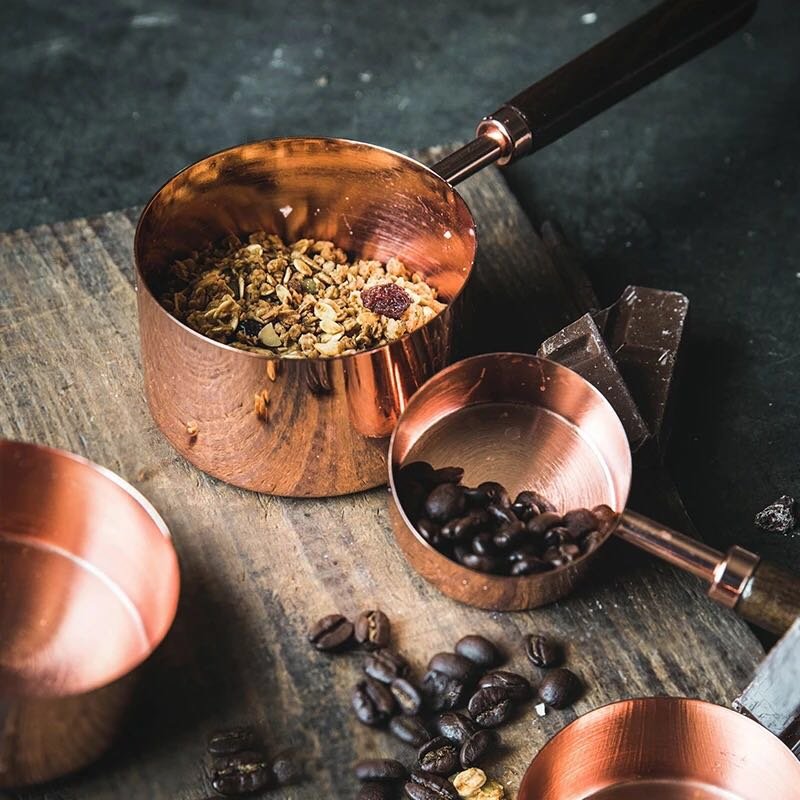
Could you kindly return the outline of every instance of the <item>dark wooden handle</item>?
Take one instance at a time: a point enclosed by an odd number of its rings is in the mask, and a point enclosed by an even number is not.
[[[507,103],[525,119],[532,134],[532,150],[536,150],[559,138],[620,100],[733,33],[752,16],[758,0],[668,0],[555,72],[525,90]]]
[[[773,633],[780,635],[787,631],[800,616],[800,577],[770,563],[762,561],[757,567],[753,575],[749,580],[736,606],[737,613],[750,622]]]

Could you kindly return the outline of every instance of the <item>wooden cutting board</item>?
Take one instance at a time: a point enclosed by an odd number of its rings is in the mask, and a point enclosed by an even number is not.
[[[573,709],[538,718],[532,710],[502,732],[508,748],[489,770],[507,785],[513,798],[527,763],[548,738],[576,716],[609,701],[640,695],[690,695],[728,704],[744,686],[764,652],[745,624],[708,601],[695,580],[619,546],[575,595],[550,607],[526,613],[488,613],[456,604],[425,583],[406,564],[389,527],[385,489],[325,501],[280,499],[243,492],[198,472],[167,445],[148,414],[142,392],[131,251],[136,209],[0,235],[0,436],[68,448],[112,469],[138,487],[156,506],[172,529],[182,565],[183,592],[175,627],[147,667],[126,730],[113,750],[95,766],[46,788],[0,794],[6,800],[199,800],[211,794],[202,765],[207,732],[230,723],[252,722],[262,727],[271,750],[294,745],[309,754],[308,781],[268,796],[302,799],[354,796],[351,764],[362,756],[395,755],[410,763],[411,751],[382,732],[360,727],[349,711],[351,689],[359,674],[359,656],[328,657],[311,651],[304,638],[308,625],[333,610],[352,615],[365,608],[382,607],[393,619],[395,644],[421,672],[431,654],[450,648],[461,635],[480,631],[498,642],[511,655],[511,667],[536,678],[522,655],[521,637],[542,630],[568,642],[568,662],[589,688]],[[534,352],[543,338],[583,311],[574,277],[559,269],[495,169],[474,176],[462,189],[479,223],[480,255],[461,343],[462,354],[507,348]],[[638,509],[685,527],[686,521],[669,478],[658,467],[638,480],[650,489]]]

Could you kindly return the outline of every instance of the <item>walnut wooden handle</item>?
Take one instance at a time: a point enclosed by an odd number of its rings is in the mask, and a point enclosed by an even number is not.
[[[735,607],[737,613],[745,619],[762,628],[778,635],[785,633],[800,616],[800,577],[768,562],[761,561],[746,584]]]
[[[529,145],[524,152],[535,151],[573,130],[587,120],[730,35],[751,17],[757,5],[757,0],[668,0],[548,76],[523,91],[506,104],[524,119],[530,132]]]

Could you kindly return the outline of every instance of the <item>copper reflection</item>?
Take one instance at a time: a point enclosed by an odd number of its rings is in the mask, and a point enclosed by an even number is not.
[[[800,763],[783,743],[757,723],[733,711],[703,701],[678,698],[646,698],[613,703],[585,715],[561,730],[534,758],[523,779],[518,800],[724,800],[800,800]]]
[[[334,139],[276,139],[233,148],[195,163],[167,183],[152,199],[140,218],[135,241],[140,328],[146,397],[154,419],[174,447],[202,470],[241,487],[280,495],[323,496],[348,493],[385,483],[387,439],[405,403],[421,384],[447,364],[450,355],[455,301],[470,273],[476,248],[473,218],[461,197],[439,176],[414,160],[375,146]],[[375,350],[313,364],[295,359],[277,360],[218,344],[190,330],[167,313],[156,300],[162,275],[172,261],[229,234],[243,234],[264,229],[290,240],[307,237],[332,240],[348,251],[383,260],[396,255],[424,275],[450,306],[429,324],[401,340]],[[254,395],[266,390],[270,400],[266,419],[254,411]]]
[[[153,651],[169,629],[177,607],[179,576],[176,556],[164,523],[144,498],[113,474],[78,457],[44,447],[0,440],[0,739],[0,788],[44,781],[81,767],[96,757],[108,746],[122,714],[132,684],[131,672]]]
[[[484,480],[499,480],[513,493],[526,488],[542,492],[562,509],[605,503],[621,513],[627,498],[631,473],[631,456],[622,425],[600,393],[573,371],[544,359],[521,354],[497,353],[464,360],[446,369],[420,389],[407,406],[392,437],[390,449],[392,471],[406,461],[421,459],[440,467],[451,463],[465,468],[465,484],[476,484]],[[469,570],[434,550],[418,535],[400,507],[393,474],[390,474],[394,527],[399,544],[414,567],[444,593],[460,601],[483,608],[512,610],[529,608],[551,602],[568,593],[587,570],[595,553],[557,570],[528,577],[495,576]]]

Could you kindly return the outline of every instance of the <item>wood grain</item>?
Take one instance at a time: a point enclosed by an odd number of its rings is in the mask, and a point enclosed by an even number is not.
[[[567,659],[589,689],[573,709],[537,718],[531,711],[503,732],[509,748],[491,770],[515,792],[527,763],[542,744],[574,716],[611,700],[642,695],[681,694],[727,703],[744,687],[763,652],[743,622],[707,602],[695,581],[621,547],[609,547],[602,564],[577,594],[555,605],[526,613],[487,613],[449,601],[410,570],[392,538],[385,489],[331,500],[283,500],[237,490],[197,471],[170,449],[150,419],[142,395],[130,253],[135,212],[121,212],[0,235],[0,435],[63,447],[85,455],[121,474],[145,493],[171,526],[181,560],[184,586],[176,625],[145,671],[123,737],[105,758],[83,773],[45,788],[0,795],[19,800],[199,800],[211,793],[203,771],[204,739],[210,730],[229,723],[253,720],[262,725],[272,751],[291,745],[308,749],[312,781],[270,796],[302,800],[355,793],[349,767],[358,757],[394,753],[410,761],[410,751],[384,734],[358,726],[349,711],[349,696],[359,670],[356,654],[331,658],[309,650],[304,633],[314,619],[335,610],[352,616],[365,607],[383,607],[393,619],[396,644],[420,670],[433,653],[450,647],[463,633],[481,632],[496,640],[511,656],[511,665],[530,675],[519,643],[523,633],[542,630],[570,642]],[[462,353],[508,348],[534,351],[543,337],[561,326],[566,297],[564,283],[549,254],[497,172],[490,170],[467,182],[462,191],[480,223],[481,255],[471,292],[472,312],[462,336]],[[665,475],[656,471],[651,492],[674,515],[681,515]],[[639,510],[656,514],[664,510],[639,504]]]

